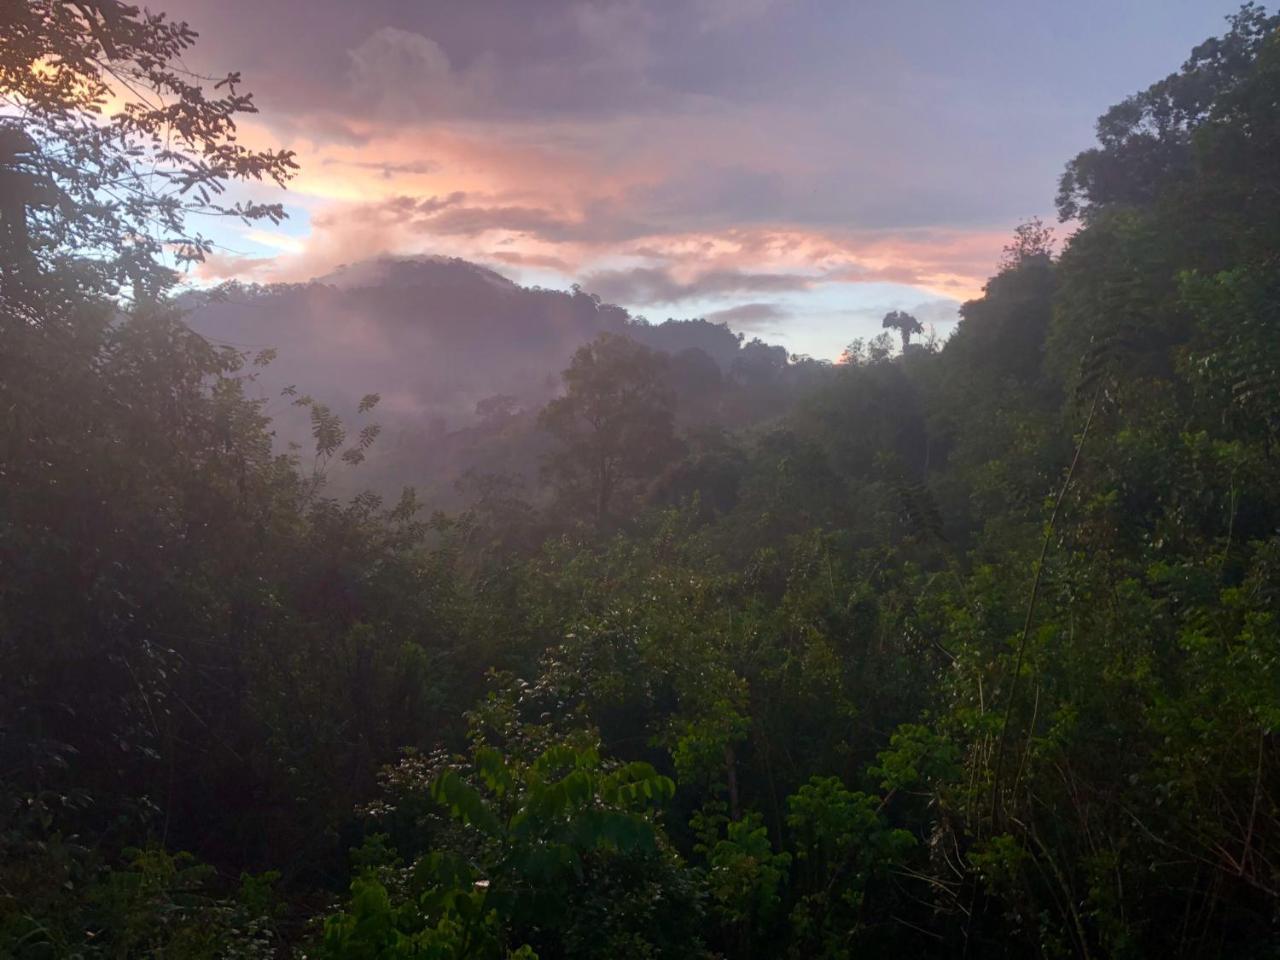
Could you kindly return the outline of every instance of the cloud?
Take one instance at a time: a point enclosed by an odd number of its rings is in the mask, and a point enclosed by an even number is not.
[[[480,108],[491,101],[497,83],[489,58],[480,57],[465,71],[455,71],[445,50],[434,40],[422,34],[384,25],[349,52],[351,85],[357,101],[370,107],[381,118],[392,121],[421,120],[457,115]]]
[[[404,174],[413,174],[418,175],[434,173],[440,170],[440,164],[428,160],[397,162],[373,159],[369,160],[346,160],[330,157],[320,161],[322,166],[330,167],[334,166],[358,170],[371,170],[380,174],[385,179]]]
[[[572,268],[570,264],[562,258],[547,254],[522,253],[514,251],[495,251],[488,254],[488,258],[513,266],[533,267],[548,269],[567,274]]]
[[[953,324],[959,321],[960,317],[959,310],[961,305],[959,301],[950,299],[938,299],[918,304],[910,310],[921,322],[927,325],[940,326]]]
[[[789,187],[786,176],[778,170],[759,169],[737,164],[719,164],[711,163],[675,173],[655,182],[643,184],[632,191],[631,202],[650,210],[665,222],[675,222],[689,225],[781,221],[803,207],[790,201],[788,194],[802,190],[802,186]]]
[[[472,198],[462,190],[443,196],[434,195],[420,198],[407,195],[394,196],[373,203],[345,205],[316,215],[312,220],[319,227],[332,227],[342,223],[378,224],[417,234],[472,238],[494,232],[516,233],[553,243],[577,243],[604,244],[621,242],[650,233],[652,228],[627,216],[606,201],[587,202],[578,210],[565,212],[542,206],[506,203],[490,203],[483,197]]]
[[[206,256],[204,260],[194,266],[193,273],[196,278],[206,281],[238,280],[245,281],[252,281],[269,278],[275,257],[250,257],[234,254],[216,252]]]
[[[509,231],[543,237],[566,238],[583,225],[546,208],[517,205],[498,206],[456,206],[451,209],[427,216],[417,222],[418,228],[433,233],[443,235],[473,236],[492,231]]]
[[[456,191],[448,195],[419,197],[399,195],[371,203],[358,203],[332,206],[312,218],[313,225],[323,228],[354,224],[373,225],[391,225],[406,227],[432,217],[449,208],[465,202],[466,192]]]
[[[260,203],[282,200],[304,223],[278,244],[250,237],[238,225],[219,225],[214,240],[245,255],[211,257],[200,276],[299,281],[377,255],[447,255],[529,269],[540,283],[578,279],[607,298],[635,305],[677,303],[719,314],[773,302],[792,310],[789,331],[842,324],[857,304],[886,302],[885,309],[936,303],[940,324],[956,302],[979,295],[1015,222],[1049,210],[1061,163],[1090,142],[1096,114],[1148,77],[1163,75],[1204,32],[1190,26],[1192,7],[1217,26],[1203,2],[1170,16],[1115,18],[1104,37],[1089,17],[1068,18],[1046,33],[1026,5],[1000,0],[998,17],[976,17],[966,4],[800,4],[775,0],[538,0],[535,15],[511,0],[411,4],[396,0],[165,0],[163,7],[201,32],[186,64],[198,74],[240,70],[261,111],[236,131],[245,145],[296,149],[303,170],[285,195],[251,184],[244,195]]]
[[[317,148],[338,142],[365,148],[353,161],[374,174],[401,172],[380,163],[387,142],[407,132],[465,131],[519,163],[530,143],[572,142],[587,168],[564,175],[566,184],[592,184],[635,162],[649,173],[630,206],[649,210],[662,230],[713,230],[727,223],[778,223],[889,228],[1010,222],[1051,202],[1054,176],[1101,106],[1095,102],[1068,124],[1061,115],[1084,97],[1075,61],[1061,44],[1021,44],[1014,60],[984,57],[990,26],[955,4],[922,17],[884,5],[837,4],[818,7],[765,0],[692,0],[684,4],[655,4],[629,0],[539,0],[536,17],[516,14],[509,0],[414,4],[391,0],[167,0],[166,5],[203,32],[196,54],[241,70],[273,127],[305,143],[304,165],[315,162]],[[1011,63],[1046,58],[1073,68],[1058,76],[1012,72]],[[546,198],[529,194],[520,206],[547,206]],[[1049,81],[1062,87],[1056,99],[1041,89]],[[437,170],[458,179],[458,168]]]
[[[389,0],[347,5],[315,0],[315,18],[296,0],[276,0],[295,12],[298,30],[322,38],[312,63],[288,51],[291,93],[310,96],[282,113],[264,108],[262,138],[287,130],[288,146],[297,148],[304,169],[285,200],[306,209],[313,229],[303,252],[252,265],[255,275],[297,279],[370,255],[437,253],[516,264],[518,255],[634,304],[676,303],[701,296],[735,301],[830,284],[908,284],[934,295],[964,298],[978,293],[1008,232],[980,218],[1007,178],[982,141],[943,141],[957,132],[955,119],[934,123],[937,104],[927,99],[905,112],[897,91],[819,83],[833,65],[804,64],[802,90],[769,58],[742,57],[742,50],[782,51],[795,8],[766,0],[695,0],[677,14],[629,0],[548,0],[537,18],[514,23],[493,0],[457,5],[405,5]],[[274,3],[248,20],[281,27]],[[799,277],[759,281],[759,288],[742,277]]]
[[[694,0],[692,7],[698,19],[699,28],[708,32],[726,29],[761,18],[778,4],[777,0]]]
[[[703,318],[709,321],[725,323],[738,329],[764,329],[774,321],[786,320],[792,313],[775,303],[763,302],[753,302],[707,313]]]
[[[752,273],[734,269],[710,270],[696,275],[686,281],[677,280],[668,267],[637,267],[628,269],[602,270],[586,274],[582,279],[583,287],[608,301],[623,304],[667,304],[689,299],[725,294],[794,291],[808,289],[815,281],[814,277],[799,274],[777,273]]]

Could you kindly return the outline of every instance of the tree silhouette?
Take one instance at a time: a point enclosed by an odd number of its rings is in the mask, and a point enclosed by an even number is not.
[[[912,315],[904,311],[894,310],[885,315],[882,321],[882,329],[897,329],[902,339],[903,351],[905,352],[910,342],[911,336],[918,333],[923,333],[923,325]]]
[[[0,24],[0,250],[11,267],[4,272],[4,295],[11,300],[30,300],[32,278],[73,260],[93,287],[110,294],[130,290],[135,298],[152,298],[176,280],[165,259],[180,264],[203,260],[213,245],[187,223],[188,214],[277,222],[285,216],[281,203],[229,202],[223,196],[231,181],[268,181],[283,186],[297,168],[291,151],[250,149],[237,138],[237,121],[257,111],[250,94],[241,91],[239,73],[210,77],[190,73],[182,61],[197,36],[187,24],[113,0],[32,0],[4,4]]]
[[[548,459],[546,472],[559,488],[563,499],[591,503],[597,524],[605,521],[622,482],[656,474],[675,453],[677,445],[673,430],[671,405],[665,384],[667,357],[623,336],[607,332],[577,350],[563,376],[567,392],[549,403],[540,414],[539,423],[561,442],[561,447]]]
[[[1004,246],[998,268],[1001,272],[1013,269],[1034,259],[1048,260],[1052,258],[1054,245],[1053,228],[1046,226],[1039,217],[1032,217],[1018,225],[1010,242]]]

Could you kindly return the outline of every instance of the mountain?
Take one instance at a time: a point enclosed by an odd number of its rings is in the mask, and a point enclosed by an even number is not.
[[[761,391],[788,366],[784,348],[749,342],[723,324],[694,319],[651,324],[576,287],[568,291],[521,286],[489,268],[454,257],[378,258],[344,267],[309,283],[260,286],[232,283],[187,298],[189,326],[212,341],[250,351],[274,349],[277,355],[249,388],[268,401],[280,441],[306,443],[310,431],[307,410],[293,408],[281,392],[291,386],[353,421],[361,396],[377,392],[382,398],[375,415],[385,431],[359,482],[389,489],[405,484],[447,486],[458,473],[480,466],[526,473],[538,450],[531,426],[532,414],[559,391],[559,374],[578,347],[604,331],[624,334],[673,356],[673,384],[687,421],[749,421],[766,408]],[[477,414],[477,403],[499,394],[512,398],[499,425],[520,443],[488,444],[478,453],[476,432],[488,436],[496,425]],[[746,393],[730,411],[717,388],[723,377],[754,381],[755,407]]]

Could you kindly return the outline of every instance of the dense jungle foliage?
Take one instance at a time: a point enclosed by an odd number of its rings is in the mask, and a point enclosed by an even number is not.
[[[18,958],[230,957],[419,958],[1280,957],[1280,18],[1249,4],[1176,72],[1113,108],[1098,123],[1098,143],[1068,163],[1057,202],[1072,231],[1059,250],[1039,222],[1024,224],[952,338],[919,344],[909,316],[808,379],[803,395],[745,428],[696,417],[698,368],[614,332],[582,346],[563,375],[562,393],[522,427],[548,449],[542,488],[527,492],[500,476],[471,477],[472,506],[446,515],[416,500],[328,494],[326,465],[358,462],[377,441],[375,395],[351,425],[300,390],[289,399],[311,418],[316,449],[281,453],[248,383],[271,358],[213,345],[184,326],[164,252],[201,256],[190,214],[276,218],[280,208],[219,205],[231,180],[287,181],[294,159],[232,140],[236,116],[254,109],[233,75],[216,88],[175,65],[195,37],[185,26],[103,0],[29,0],[0,15],[0,197],[0,955]],[[115,115],[101,109],[113,84],[126,82],[157,97]],[[761,348],[761,383],[789,362]]]

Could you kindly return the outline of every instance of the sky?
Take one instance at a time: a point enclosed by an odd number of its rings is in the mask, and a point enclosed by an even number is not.
[[[884,312],[907,308],[945,337],[961,302],[980,293],[1015,225],[1033,215],[1052,220],[1057,178],[1069,158],[1092,143],[1094,121],[1106,108],[1176,69],[1196,43],[1225,29],[1224,19],[1239,3],[1210,0],[654,0],[162,0],[160,7],[201,33],[187,66],[210,74],[238,70],[262,112],[240,128],[245,143],[295,149],[302,169],[283,197],[265,187],[244,191],[253,199],[283,200],[291,217],[277,228],[225,226],[209,233],[221,247],[198,272],[201,280],[301,281],[377,255],[448,255],[485,263],[521,283],[563,289],[574,283],[655,322],[671,317],[706,317],[804,354],[831,359],[854,337],[875,335]]]

